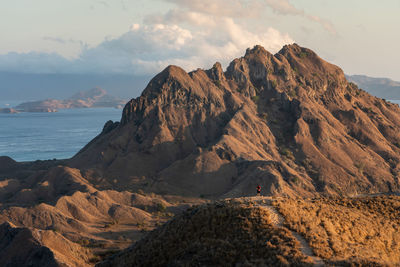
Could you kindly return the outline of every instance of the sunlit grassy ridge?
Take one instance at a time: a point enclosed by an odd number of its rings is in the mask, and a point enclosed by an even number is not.
[[[344,262],[371,265],[395,265],[400,263],[400,196],[379,196],[377,197],[347,198],[324,198],[300,200],[286,199],[280,199],[273,203],[284,216],[288,227],[302,234],[307,240],[317,255],[334,263]]]
[[[127,264],[134,266],[229,266],[237,265],[244,266],[265,265],[270,266],[289,265],[310,266],[312,260],[301,253],[298,242],[287,228],[273,226],[268,210],[248,204],[220,202],[217,203],[193,207],[163,226],[159,228],[140,241],[133,247],[101,266],[123,266]]]

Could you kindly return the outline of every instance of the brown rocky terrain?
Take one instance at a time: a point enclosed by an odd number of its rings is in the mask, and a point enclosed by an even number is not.
[[[7,222],[0,225],[0,265],[5,266],[88,266],[89,253],[88,249],[83,248],[79,245],[70,241],[62,236],[61,234],[51,231],[34,229],[35,228],[19,228]]]
[[[133,99],[126,104],[120,122],[107,121],[102,132],[71,159],[28,162],[16,162],[8,157],[0,157],[0,223],[4,223],[0,237],[5,251],[11,250],[27,239],[32,245],[29,251],[45,251],[41,254],[55,264],[64,264],[62,258],[71,258],[70,266],[91,265],[127,246],[129,253],[113,258],[146,264],[145,258],[159,250],[169,253],[168,248],[159,247],[158,237],[181,252],[159,262],[190,264],[200,264],[204,254],[213,253],[203,264],[214,265],[219,257],[229,262],[239,262],[245,264],[270,263],[309,265],[317,262],[304,252],[294,231],[302,234],[310,245],[308,249],[327,262],[349,264],[360,262],[383,264],[396,260],[397,245],[387,245],[397,227],[393,215],[382,217],[381,225],[386,225],[393,234],[381,239],[372,238],[373,244],[384,243],[379,248],[393,251],[377,253],[377,258],[363,257],[352,259],[363,246],[357,247],[356,238],[366,236],[350,234],[354,243],[324,243],[323,226],[309,225],[308,218],[301,221],[302,216],[320,216],[306,213],[309,198],[320,199],[315,208],[323,205],[326,198],[334,217],[340,218],[343,205],[333,199],[366,194],[399,192],[400,144],[400,107],[372,96],[347,81],[341,69],[324,61],[310,50],[294,44],[284,47],[274,56],[259,45],[247,50],[245,56],[234,60],[224,72],[218,62],[209,70],[198,70],[188,73],[176,66],[170,66],[151,80],[140,97]],[[214,205],[198,207],[178,216],[131,247],[133,242],[142,238],[147,231],[155,228],[194,204],[203,203],[211,199],[253,196],[257,183],[263,187],[262,195],[306,198],[297,206],[300,224],[283,205],[276,206],[288,222],[282,225],[274,224],[269,210],[257,207],[257,202],[225,203],[221,209]],[[176,234],[183,238],[191,235],[198,242],[188,247],[180,247],[170,240],[177,226]],[[360,211],[350,210],[354,213],[351,220],[366,222],[369,217]],[[321,235],[316,238],[318,247],[303,229],[311,230],[316,227]],[[47,232],[52,242],[39,241],[37,234],[38,230]],[[350,249],[352,253],[336,251],[332,245]],[[81,257],[73,253],[81,247],[88,249]],[[217,218],[207,226],[203,225],[205,217]],[[9,233],[26,232],[18,238],[9,238]],[[335,232],[339,236],[349,229],[339,229]],[[205,230],[208,234],[207,240],[200,239]],[[269,244],[262,243],[266,237],[274,241]],[[193,259],[194,248],[200,253]],[[184,227],[186,220],[195,222]],[[226,248],[223,252],[218,251],[217,246]],[[235,244],[234,238],[243,241]],[[222,233],[231,226],[233,230]],[[373,228],[377,236],[380,230]]]
[[[3,223],[0,233],[0,246],[3,241],[4,255],[0,254],[0,266],[8,266],[36,266],[88,266],[117,251],[128,246],[140,238],[147,232],[193,204],[204,202],[204,200],[185,198],[177,196],[159,196],[154,194],[134,193],[126,191],[120,192],[112,190],[98,191],[81,176],[79,170],[63,166],[52,167],[47,171],[37,171],[25,178],[4,179],[0,183],[0,224]],[[14,251],[18,247],[29,241],[29,245],[21,251]],[[79,256],[79,251],[86,252]],[[23,255],[17,258],[18,253]]]
[[[362,193],[399,191],[400,134],[400,110],[398,106],[372,96],[347,81],[341,69],[324,61],[310,50],[294,44],[286,46],[274,56],[259,46],[248,49],[245,56],[234,60],[224,73],[218,62],[209,70],[198,70],[188,73],[176,66],[170,66],[150,81],[140,97],[133,99],[124,107],[121,123],[107,123],[103,132],[70,160],[71,166],[82,170],[91,182],[99,183],[106,188],[143,188],[148,191],[211,197],[234,197],[252,194],[256,184],[263,184],[265,194],[294,196],[333,195],[356,195]]]
[[[122,107],[125,103],[125,101],[110,95],[103,89],[99,88],[94,88],[89,90],[80,92],[76,94],[65,100],[49,99],[37,101],[27,102],[22,103],[15,107],[15,110],[22,112],[55,112],[59,109],[83,108],[96,107],[114,107],[118,108]]]
[[[141,191],[134,193],[126,191],[105,190],[99,191],[82,176],[79,170],[61,165],[53,166],[60,161],[39,161],[32,163],[18,163],[7,157],[0,157],[0,171],[7,176],[0,181],[0,223],[3,231],[0,230],[0,244],[5,254],[0,254],[0,266],[88,266],[121,249],[126,247],[143,236],[147,232],[193,204],[205,202],[206,200],[164,195],[146,194]],[[15,257],[19,252],[14,250],[20,246],[24,247],[22,257]],[[79,257],[79,250],[85,253]],[[29,246],[24,246],[25,242],[29,242]]]

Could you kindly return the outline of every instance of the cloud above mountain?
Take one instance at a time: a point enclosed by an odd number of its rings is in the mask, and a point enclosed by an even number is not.
[[[228,6],[224,0],[195,0],[191,1],[179,0],[165,0],[176,5],[163,14],[152,14],[147,16],[141,24],[133,24],[129,31],[116,38],[107,39],[96,46],[89,47],[83,44],[81,52],[76,58],[67,59],[57,54],[37,53],[11,53],[0,56],[0,71],[7,71],[37,73],[123,73],[139,75],[156,73],[171,64],[178,65],[189,71],[198,67],[209,68],[216,60],[226,65],[232,58],[240,56],[246,48],[259,44],[272,52],[277,52],[284,44],[295,42],[288,34],[282,33],[272,27],[267,26],[254,30],[240,19],[260,16],[262,8],[266,5],[260,1],[250,1],[232,0]],[[46,40],[61,43],[72,42],[58,37],[45,36]]]
[[[114,71],[118,72],[128,70],[136,74],[141,74],[157,72],[166,66],[172,64],[181,66],[189,71],[199,67],[209,67],[217,60],[226,65],[233,57],[240,56],[246,48],[257,44],[261,44],[272,51],[276,51],[284,44],[294,42],[291,38],[272,28],[267,28],[263,33],[253,33],[245,29],[229,18],[224,18],[219,21],[218,28],[199,29],[191,30],[183,28],[175,24],[170,25],[166,24],[141,25],[137,24],[133,25],[131,30],[119,38],[104,42],[97,47],[86,51],[82,54],[81,59],[85,62],[90,62],[97,59],[97,55],[103,55],[104,62],[98,62],[98,68],[110,68]],[[125,69],[118,69],[121,67]]]

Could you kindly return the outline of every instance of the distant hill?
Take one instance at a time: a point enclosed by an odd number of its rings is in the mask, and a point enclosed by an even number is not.
[[[350,81],[358,85],[358,86],[371,94],[381,98],[395,100],[400,100],[400,82],[394,81],[390,79],[386,78],[376,78],[370,77],[363,75],[347,75],[346,78]]]
[[[94,88],[89,90],[79,92],[75,94],[69,98],[64,100],[48,99],[39,101],[25,102],[15,107],[15,110],[22,112],[55,112],[59,109],[83,108],[98,107],[109,107],[122,108],[126,101],[110,95],[103,89],[99,88]]]
[[[95,87],[105,88],[112,95],[122,98],[130,98],[138,96],[150,79],[150,76],[138,76],[123,74],[40,74],[20,73],[0,72],[0,98],[3,102],[4,100],[25,101],[32,101],[50,98],[55,99],[65,99],[72,95],[80,91]]]

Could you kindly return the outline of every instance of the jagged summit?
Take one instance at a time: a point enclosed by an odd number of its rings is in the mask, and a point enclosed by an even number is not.
[[[120,124],[108,124],[107,129],[72,159],[71,164],[88,174],[88,180],[103,176],[103,187],[137,188],[164,193],[212,196],[241,196],[254,192],[254,184],[264,184],[265,194],[304,195],[326,194],[330,195],[355,194],[362,192],[386,192],[399,190],[400,150],[400,112],[398,106],[371,96],[347,81],[341,69],[323,60],[311,50],[294,44],[285,46],[275,56],[259,45],[247,50],[245,56],[233,60],[224,72],[219,62],[208,70],[199,69],[188,73],[176,66],[170,66],[152,79],[141,96],[128,102],[124,109]]]
[[[211,80],[218,81],[223,81],[226,79],[222,67],[221,63],[217,62],[216,62],[210,70],[206,70],[206,72],[208,76]]]

